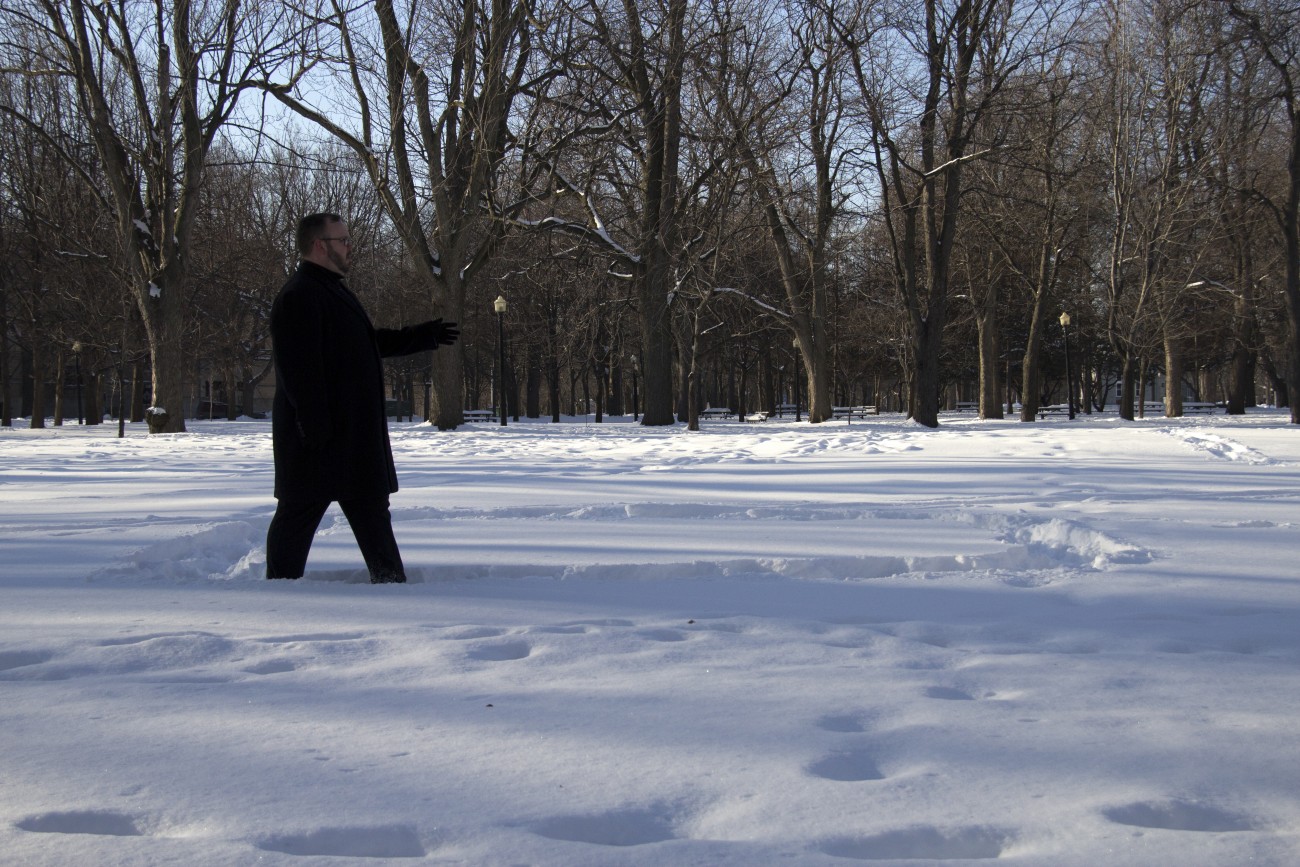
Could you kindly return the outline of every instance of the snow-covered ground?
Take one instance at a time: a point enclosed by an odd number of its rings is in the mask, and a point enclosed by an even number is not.
[[[896,418],[824,424],[706,422],[702,432],[608,423],[473,425],[443,434],[424,425],[392,425],[402,489],[392,503],[411,585],[370,586],[342,516],[326,516],[303,582],[263,581],[263,536],[273,508],[269,426],[265,422],[192,422],[189,435],[115,437],[116,427],[0,431],[0,863],[28,865],[466,864],[471,865],[808,865],[993,859],[1023,865],[1297,865],[1300,847],[1300,429],[1266,410],[1241,418],[987,422],[950,414],[934,432]]]

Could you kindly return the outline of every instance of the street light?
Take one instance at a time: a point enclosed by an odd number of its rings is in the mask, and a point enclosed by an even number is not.
[[[75,341],[72,346],[76,374],[78,425],[84,425],[83,403],[82,392],[82,379],[80,363],[80,357],[83,347],[80,341]]]
[[[1071,371],[1069,345],[1068,329],[1071,319],[1068,313],[1063,311],[1059,317],[1059,321],[1063,330],[1065,345],[1066,378],[1068,411],[1068,419],[1075,420],[1075,412],[1073,386]]]
[[[792,366],[792,375],[796,422],[802,422],[801,414],[799,382],[800,372],[800,350],[798,337],[792,341],[794,362]]]
[[[504,333],[504,317],[507,307],[507,302],[503,295],[499,295],[493,304],[498,320],[498,354],[499,366],[498,381],[500,426],[507,426],[506,411],[506,388],[505,377],[506,363]]]

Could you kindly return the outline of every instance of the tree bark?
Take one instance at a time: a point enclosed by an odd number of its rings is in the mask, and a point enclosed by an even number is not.
[[[1183,401],[1182,390],[1185,367],[1184,355],[1178,340],[1167,335],[1164,340],[1165,362],[1165,396],[1164,401],[1166,417],[1174,418],[1183,416]]]

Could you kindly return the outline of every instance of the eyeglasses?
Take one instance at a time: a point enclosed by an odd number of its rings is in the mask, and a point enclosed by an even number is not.
[[[347,247],[351,248],[353,243],[351,237],[322,237],[317,240],[327,242],[334,241],[338,241],[342,243]]]

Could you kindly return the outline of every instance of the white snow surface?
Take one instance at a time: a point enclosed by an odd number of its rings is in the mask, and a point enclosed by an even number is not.
[[[1120,421],[1112,415],[1026,424],[945,415],[936,431],[894,417],[828,424],[707,422],[700,432],[580,419],[439,430],[420,424],[391,425],[402,490],[392,498],[393,517],[412,584],[371,586],[342,515],[326,515],[303,581],[264,581],[264,534],[274,508],[268,422],[189,422],[190,434],[149,436],[140,424],[117,440],[116,425],[0,431],[0,863],[19,865],[814,865],[972,862],[1029,865],[1297,865],[1300,857],[1300,431],[1278,410],[1245,415]]]

